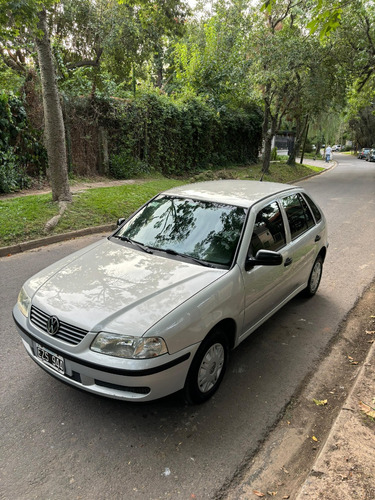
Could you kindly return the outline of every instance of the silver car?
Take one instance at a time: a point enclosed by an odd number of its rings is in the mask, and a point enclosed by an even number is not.
[[[200,403],[211,397],[223,379],[228,360],[228,353],[299,292],[312,297],[318,289],[328,245],[326,223],[323,213],[302,188],[283,184],[249,181],[224,180],[185,185],[161,193],[148,202],[127,220],[121,219],[117,230],[110,236],[53,264],[28,280],[21,289],[13,316],[27,352],[40,367],[63,382],[96,394],[128,401],[149,401],[182,390],[188,403]]]

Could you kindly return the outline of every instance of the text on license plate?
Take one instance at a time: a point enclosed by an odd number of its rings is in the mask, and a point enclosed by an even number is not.
[[[65,374],[65,366],[64,359],[59,355],[58,355],[38,344],[36,344],[36,356],[46,365],[50,367],[56,371],[61,374]]]

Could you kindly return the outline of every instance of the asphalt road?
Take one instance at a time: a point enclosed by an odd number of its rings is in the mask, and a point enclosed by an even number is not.
[[[375,276],[375,164],[336,154],[338,167],[300,183],[308,189],[324,210],[329,222],[330,245],[319,293],[312,299],[295,298],[232,353],[226,378],[216,396],[204,405],[192,407],[186,406],[178,395],[148,404],[131,404],[99,398],[64,385],[49,376],[33,363],[26,353],[13,323],[11,312],[21,285],[33,273],[69,253],[95,240],[99,236],[91,236],[0,259],[0,332],[2,343],[0,354],[1,400],[0,498],[5,500],[58,499],[191,499],[220,498],[234,476],[250,461],[258,446],[278,419],[293,396],[317,365],[340,323]]]

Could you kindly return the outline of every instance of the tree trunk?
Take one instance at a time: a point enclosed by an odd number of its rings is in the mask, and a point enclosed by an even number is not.
[[[267,133],[264,139],[264,148],[263,155],[262,172],[263,174],[267,174],[271,171],[269,169],[270,167],[271,156],[272,144],[272,140],[273,136],[271,133]]]
[[[108,134],[105,128],[100,126],[99,129],[99,167],[99,173],[103,175],[109,175],[109,163],[108,140]]]
[[[266,103],[264,114],[263,131],[263,140],[264,148],[263,153],[262,174],[268,174],[269,172],[271,158],[272,142],[274,136],[275,136],[277,125],[278,116],[272,116],[269,108]]]
[[[269,141],[269,130],[270,114],[269,105],[265,99],[264,117],[262,127],[263,152],[262,161],[262,172],[265,174],[269,173],[269,169],[271,156],[271,152],[272,136]]]
[[[294,143],[294,147],[293,147],[288,159],[287,164],[291,166],[294,166],[296,162],[296,158],[299,152],[306,129],[308,122],[308,115],[306,115],[304,123],[302,125],[302,117],[298,117],[296,124],[296,134]]]
[[[69,185],[64,125],[61,105],[58,92],[54,67],[46,19],[46,11],[42,10],[38,15],[39,19],[38,27],[42,34],[36,38],[36,44],[41,77],[43,102],[45,126],[45,139],[48,158],[49,169],[53,201],[72,201]]]
[[[308,122],[306,129],[304,136],[304,137],[301,154],[300,163],[301,164],[303,163],[305,151],[307,139],[308,137],[309,128],[309,124]]]
[[[157,50],[154,56],[154,64],[156,71],[156,79],[155,86],[158,88],[162,88],[163,82],[163,59],[162,50],[160,46],[158,46]]]

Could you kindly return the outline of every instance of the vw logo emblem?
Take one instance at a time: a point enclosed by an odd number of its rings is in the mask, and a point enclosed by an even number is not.
[[[51,336],[56,335],[59,329],[60,325],[58,318],[56,316],[52,316],[48,319],[47,324],[47,331]]]

